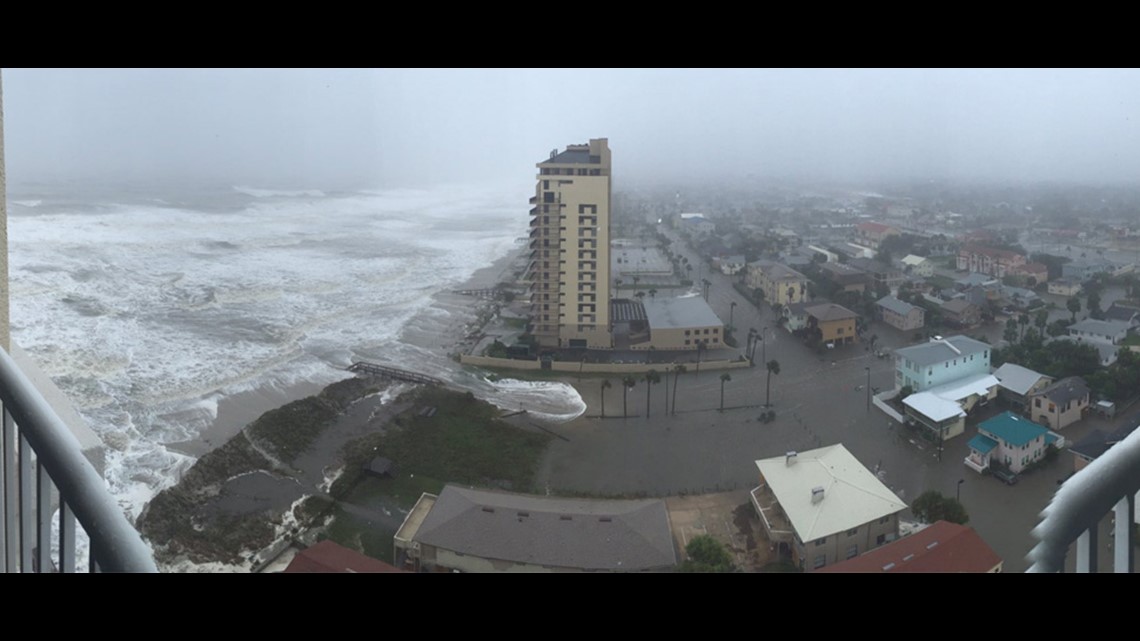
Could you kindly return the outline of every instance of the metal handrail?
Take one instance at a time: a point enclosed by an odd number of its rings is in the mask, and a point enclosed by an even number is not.
[[[129,522],[99,473],[83,454],[78,440],[6,351],[0,349],[0,396],[5,414],[4,429],[11,429],[9,417],[14,421],[21,437],[35,453],[38,461],[59,491],[61,502],[61,556],[71,556],[75,551],[65,549],[69,536],[62,522],[69,509],[89,536],[92,566],[103,572],[158,572],[152,552],[140,535]],[[21,540],[23,558],[30,558],[29,541]],[[45,519],[52,518],[40,508],[38,516],[42,533]],[[43,486],[40,490],[40,507],[45,506],[44,495],[51,490]],[[20,522],[30,518],[29,510],[20,510]],[[7,497],[14,496],[15,488],[5,487],[4,492]],[[21,452],[20,465],[31,464]],[[42,558],[45,541],[39,541]],[[13,519],[13,512],[9,511],[6,518]],[[28,491],[21,483],[20,493]],[[11,465],[12,458],[6,455],[6,461]],[[49,569],[40,564],[40,572]],[[20,471],[29,477],[30,472]]]
[[[1032,563],[1029,572],[1062,572],[1069,547],[1086,533],[1091,533],[1092,549],[1095,558],[1095,532],[1098,524],[1107,513],[1117,508],[1117,536],[1128,542],[1127,550],[1131,549],[1135,505],[1132,499],[1140,489],[1140,429],[1136,429],[1126,438],[1110,448],[1086,467],[1062,484],[1047,507],[1042,512],[1043,519],[1031,532],[1040,541],[1029,553],[1028,558]],[[1131,572],[1131,559],[1117,559],[1117,568],[1125,567]],[[1126,504],[1127,509],[1120,511],[1119,506]],[[1094,561],[1091,571],[1096,571]]]

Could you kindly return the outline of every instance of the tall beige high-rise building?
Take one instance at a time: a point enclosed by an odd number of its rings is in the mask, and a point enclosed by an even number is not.
[[[548,160],[538,163],[536,194],[531,200],[530,262],[526,277],[530,282],[532,332],[542,347],[582,347],[608,350],[613,346],[610,313],[610,244],[611,156],[607,139],[600,138],[581,145],[569,145],[561,154],[554,150]]]

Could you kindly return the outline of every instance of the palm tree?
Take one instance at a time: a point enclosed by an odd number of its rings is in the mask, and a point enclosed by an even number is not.
[[[605,391],[613,386],[608,378],[601,381],[601,418],[605,418],[604,403]]]
[[[771,376],[774,374],[778,375],[780,372],[780,366],[777,360],[774,359],[767,362],[767,367],[768,375],[766,389],[766,398],[765,407],[770,407],[770,388]]]
[[[1019,340],[1023,340],[1026,327],[1029,325],[1030,321],[1028,314],[1023,313],[1019,315],[1018,322],[1020,326],[1020,336]]]
[[[678,389],[680,375],[687,371],[687,367],[682,364],[677,364],[674,368],[674,381],[671,413],[675,415],[675,410],[677,387]]]
[[[636,379],[631,375],[627,375],[622,379],[623,389],[623,418],[628,417],[627,408],[627,399],[628,391],[636,385]]]
[[[647,419],[650,415],[650,393],[653,384],[657,384],[660,382],[661,378],[658,372],[654,369],[651,369],[646,372],[644,379],[646,383],[647,397],[647,414],[646,412]]]
[[[651,297],[651,298],[655,298],[656,292],[657,294],[657,290],[658,289],[652,288],[648,290],[648,292]]]
[[[726,372],[721,374],[720,379],[721,383],[720,392],[720,406],[719,411],[723,412],[724,406],[724,386],[726,382],[731,381],[731,377],[729,373]]]

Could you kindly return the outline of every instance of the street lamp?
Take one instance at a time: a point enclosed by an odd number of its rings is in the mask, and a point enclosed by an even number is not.
[[[870,375],[870,370],[869,366],[864,368],[866,372],[867,378],[867,385],[866,383],[867,390],[867,400],[866,407],[868,413],[870,409],[871,398]]]
[[[960,501],[960,488],[962,484],[963,482],[964,484],[964,479],[960,479],[957,483],[956,490],[956,500]]]

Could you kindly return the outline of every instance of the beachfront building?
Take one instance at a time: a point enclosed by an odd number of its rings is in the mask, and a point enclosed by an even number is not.
[[[667,509],[663,500],[611,500],[555,498],[446,485],[439,495],[424,493],[409,513],[394,537],[394,559],[397,567],[419,572],[637,572],[669,570],[678,562]]]
[[[760,475],[760,485],[751,491],[752,502],[766,530],[770,541],[777,545],[780,556],[790,556],[792,563],[807,573],[859,555],[896,539],[899,533],[899,515],[907,506],[840,443],[804,452],[791,451],[782,456],[755,461]]]
[[[914,391],[918,392],[976,374],[990,374],[990,348],[988,344],[963,336],[953,336],[943,339],[932,339],[926,343],[896,350],[896,389],[908,386]]]
[[[719,349],[725,347],[723,340],[724,325],[704,299],[699,296],[688,296],[672,298],[660,297],[641,300],[647,321],[648,341],[629,345],[633,349],[682,350],[697,350],[699,345],[704,349]]]
[[[589,144],[569,145],[562,153],[552,152],[550,158],[539,163],[535,197],[531,197],[530,252],[525,278],[530,283],[531,331],[541,347],[571,347],[606,349],[612,348],[610,316],[610,245],[611,155],[607,139],[590,139]]]

